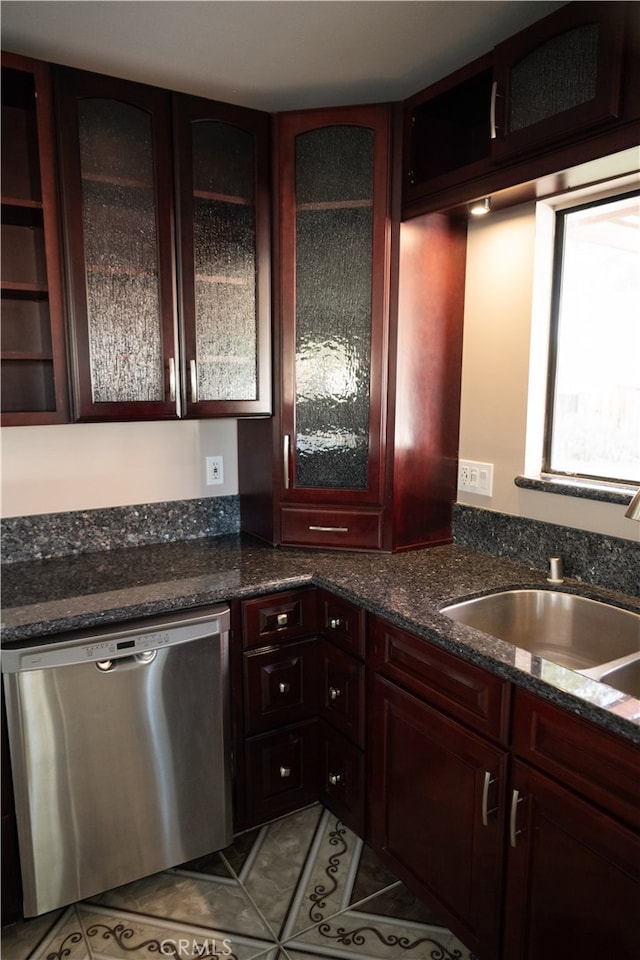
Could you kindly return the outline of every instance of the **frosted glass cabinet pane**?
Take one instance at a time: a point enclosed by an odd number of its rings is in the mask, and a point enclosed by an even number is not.
[[[296,336],[295,396],[296,412],[295,482],[298,487],[329,488],[365,490],[368,484],[370,364],[372,307],[373,169],[374,131],[357,126],[335,126],[300,134],[296,140]]]
[[[83,206],[82,210],[92,394],[94,402],[161,401],[164,397],[162,342],[156,214],[154,202],[154,178],[151,117],[146,111],[114,100],[80,100],[78,107]]]
[[[257,397],[256,255],[256,231],[254,171],[255,146],[253,134],[224,122],[204,120],[192,123],[192,143],[194,200],[193,205],[197,397],[198,401],[253,400]]]

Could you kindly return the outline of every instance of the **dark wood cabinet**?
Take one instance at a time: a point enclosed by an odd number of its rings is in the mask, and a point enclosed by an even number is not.
[[[0,289],[2,300],[1,375],[2,425],[59,424],[68,420],[68,406],[61,264],[58,234],[59,229],[50,65],[12,54],[2,53],[2,122],[2,257]]]
[[[563,960],[569,955],[586,960],[599,960],[603,956],[632,956],[637,950],[640,934],[638,907],[640,900],[640,839],[638,834],[554,781],[516,760],[513,765],[511,802],[513,811],[506,880],[505,930],[504,957],[517,957],[523,960]]]
[[[637,4],[625,2],[571,2],[498,45],[494,50],[404,101],[403,216],[412,217],[433,209],[464,209],[471,200],[492,194],[495,203],[510,204],[536,199],[542,191],[535,185],[541,177],[553,178],[541,188],[550,192],[564,188],[562,172],[638,145],[640,111],[639,74],[640,36]]]
[[[236,647],[231,667],[237,680],[235,715],[236,737],[236,828],[241,828],[263,822],[319,799],[352,829],[364,837],[365,823],[365,664],[350,652],[352,644],[358,651],[364,651],[365,614],[354,605],[321,590],[321,603],[315,588],[303,588],[246,600],[234,606],[234,622],[242,633],[242,645]],[[323,615],[329,610],[340,622],[339,635],[330,624],[323,625]]]
[[[542,149],[549,142],[567,140],[621,116],[623,101],[623,59],[625,51],[625,31],[631,4],[619,2],[573,2],[527,28],[496,47],[493,54],[492,125],[492,155],[501,159],[531,149]]]
[[[259,415],[272,413],[270,248],[269,117],[264,113],[184,95],[174,95],[174,124],[176,140],[176,178],[178,201],[180,324],[182,338],[181,375],[185,415],[189,417]]]
[[[177,416],[241,415],[270,412],[268,202],[265,187],[268,120],[264,114],[176,95],[161,89],[66,68],[56,68],[56,95],[69,298],[69,315],[75,414],[79,420],[173,418]],[[176,264],[175,223],[180,227],[179,271]],[[178,176],[177,197],[174,193],[174,176]]]
[[[240,497],[243,529],[271,542],[293,545],[385,551],[450,541],[451,506],[455,497],[466,235],[466,225],[440,214],[399,225],[399,185],[395,168],[399,114],[388,104],[280,115],[278,119],[278,216],[279,388],[273,425],[247,422],[239,425]]]
[[[640,782],[638,775],[638,748],[549,703],[518,689],[515,698],[513,749],[515,756],[510,794],[510,824],[506,874],[505,929],[504,958],[515,956],[528,960],[559,960],[571,953],[587,960],[597,960],[605,954],[615,957],[635,953],[640,936],[637,906],[640,898]]]
[[[373,626],[373,666],[377,671],[372,680],[369,742],[376,745],[369,755],[370,781],[370,832],[372,845],[394,872],[419,896],[423,898],[477,956],[493,960],[499,955],[502,888],[502,861],[505,839],[508,752],[506,747],[480,735],[472,717],[482,715],[497,740],[508,724],[508,683],[467,664],[377,617]]]

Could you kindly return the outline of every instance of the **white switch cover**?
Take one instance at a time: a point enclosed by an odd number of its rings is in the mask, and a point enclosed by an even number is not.
[[[224,484],[223,456],[213,456],[211,457],[206,457],[206,481],[207,485]]]
[[[487,463],[464,460],[460,460],[458,472],[458,490],[462,492],[466,492],[484,496],[492,496],[493,474],[493,464]]]

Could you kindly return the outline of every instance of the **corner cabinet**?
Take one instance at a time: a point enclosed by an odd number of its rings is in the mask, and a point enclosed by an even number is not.
[[[2,53],[2,269],[1,405],[3,425],[47,424],[65,422],[68,418],[68,408],[61,269],[50,70],[49,65],[15,55]]]
[[[264,185],[268,127],[265,115],[176,95],[157,88],[65,68],[57,68],[56,87],[61,184],[67,258],[74,414],[78,420],[141,419],[269,413],[270,407],[268,320],[268,262],[258,265],[258,251],[264,255],[268,205]],[[180,228],[180,251],[177,255],[174,234],[177,222]],[[180,191],[174,196],[176,170]]]
[[[277,122],[279,283],[278,288],[280,378],[273,434],[261,424],[245,423],[239,428],[241,513],[244,530],[275,543],[350,549],[386,550],[449,541],[451,506],[455,493],[466,227],[438,214],[401,227],[394,155],[398,116],[389,104],[281,114]]]

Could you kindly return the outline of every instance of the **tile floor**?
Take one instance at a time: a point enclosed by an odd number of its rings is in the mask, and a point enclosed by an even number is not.
[[[225,960],[368,960],[387,958],[410,960],[473,960],[471,953],[420,904],[379,862],[370,849],[333,815],[318,804],[237,837],[226,850],[115,889],[94,898],[7,929],[2,936],[2,960],[142,960],[154,957],[190,960],[195,957]]]

